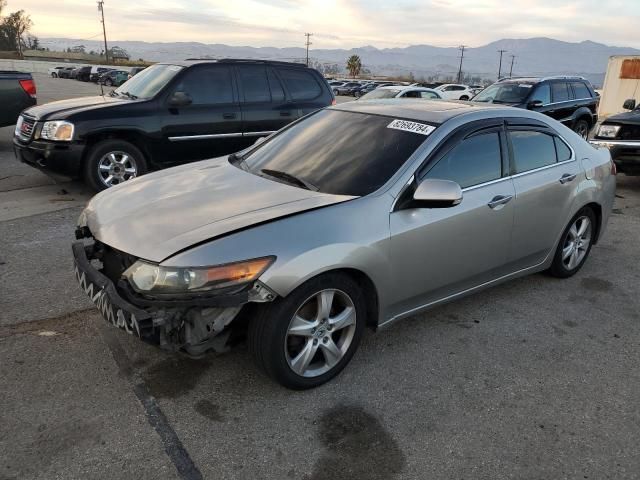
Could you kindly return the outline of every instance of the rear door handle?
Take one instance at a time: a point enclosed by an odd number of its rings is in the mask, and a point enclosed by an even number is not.
[[[234,119],[236,118],[236,114],[234,113],[223,113],[223,119]]]
[[[500,206],[507,204],[513,197],[513,195],[498,195],[493,198],[488,204],[488,205],[491,209],[495,209]]]
[[[561,184],[565,184],[572,181],[576,178],[577,175],[576,174],[572,174],[566,173],[562,175],[562,176],[559,180],[559,181]]]
[[[291,111],[280,111],[280,116],[287,117],[291,116]]]

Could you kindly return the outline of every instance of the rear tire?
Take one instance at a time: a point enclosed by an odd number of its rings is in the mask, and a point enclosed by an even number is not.
[[[590,129],[589,123],[585,120],[583,119],[579,119],[575,124],[573,130],[585,140],[589,137],[588,136]]]
[[[87,157],[84,167],[84,181],[97,192],[144,174],[148,171],[147,162],[142,152],[133,144],[124,140],[111,139],[98,142],[91,149]]]
[[[51,75],[52,78],[57,78],[57,74],[53,73]]]
[[[597,223],[595,214],[591,208],[585,207],[575,215],[564,230],[557,248],[551,267],[549,268],[548,273],[558,278],[567,278],[573,276],[581,269],[589,255],[592,246],[595,239]]]
[[[287,388],[299,390],[317,387],[338,375],[354,355],[362,336],[366,322],[366,305],[361,289],[351,277],[340,273],[327,273],[311,279],[297,288],[286,297],[277,299],[271,303],[263,305],[249,324],[248,337],[249,349],[257,365],[271,378]]]
[[[460,100],[464,101],[468,101],[469,99],[470,98],[466,95],[464,95],[460,97]]]

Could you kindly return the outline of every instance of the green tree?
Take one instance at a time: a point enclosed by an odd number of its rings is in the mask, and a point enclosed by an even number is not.
[[[1,20],[0,27],[0,50],[16,50],[22,53],[24,42],[23,36],[33,24],[29,16],[22,10],[10,14]],[[4,5],[0,5],[0,7],[6,6],[6,2]]]
[[[347,61],[346,67],[352,77],[355,77],[359,75],[362,69],[362,63],[360,57],[357,55],[351,55]]]

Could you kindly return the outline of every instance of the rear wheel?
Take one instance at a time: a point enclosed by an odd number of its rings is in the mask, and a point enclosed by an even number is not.
[[[467,101],[469,100],[469,97],[466,95],[464,95],[460,97],[460,100]]]
[[[104,83],[105,83],[106,86],[113,86],[113,81],[109,78],[107,78]]]
[[[553,262],[549,270],[551,275],[561,278],[566,278],[572,276],[580,270],[585,262],[589,254],[595,238],[596,228],[596,216],[591,208],[586,207],[576,214],[564,231],[556,251]]]
[[[51,76],[52,78],[56,78],[59,76],[55,73],[52,73]]]
[[[113,139],[115,140],[104,140],[96,144],[91,150],[85,164],[84,178],[87,184],[99,191],[132,179],[147,172],[147,164],[143,154],[136,146],[127,141]]]
[[[352,358],[358,346],[364,329],[366,310],[362,293],[358,285],[348,276],[337,273],[328,273],[310,280],[296,289],[285,298],[279,299],[264,307],[256,318],[252,319],[249,329],[249,347],[256,362],[269,376],[287,388],[306,389],[321,385],[336,376]]]
[[[586,120],[582,119],[580,119],[575,123],[574,127],[574,131],[584,139],[587,139],[589,132],[590,129],[589,124]]]

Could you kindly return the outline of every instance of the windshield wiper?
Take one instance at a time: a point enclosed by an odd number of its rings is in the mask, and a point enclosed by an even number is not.
[[[299,186],[308,190],[314,191],[318,191],[318,187],[296,176],[289,173],[277,170],[266,169],[262,169],[261,172],[267,175],[275,178],[284,180],[289,183]]]
[[[117,95],[113,89],[112,91],[110,91],[108,95],[111,97],[113,97],[117,96]]]
[[[129,92],[118,92],[121,94],[133,100],[136,100],[138,98],[137,96],[132,94]]]

